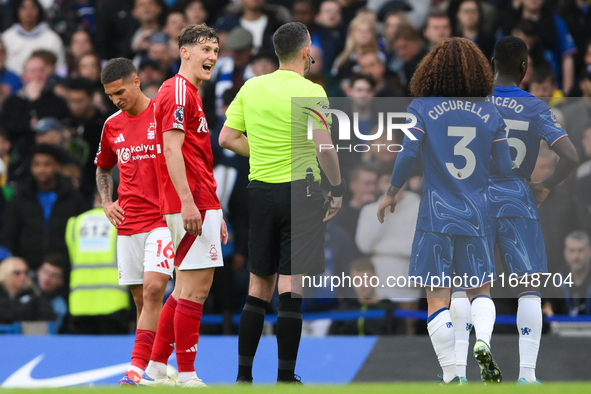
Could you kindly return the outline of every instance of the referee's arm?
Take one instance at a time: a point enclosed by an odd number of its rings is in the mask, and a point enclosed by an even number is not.
[[[245,136],[243,132],[224,125],[220,133],[219,138],[219,143],[221,147],[232,151],[243,156],[249,157],[250,153],[248,141],[247,137]]]
[[[317,156],[320,166],[325,173],[331,185],[334,186],[341,184],[341,176],[337,152],[332,145],[333,143],[330,134],[325,130],[317,129],[313,131],[313,137],[316,147]],[[327,146],[332,146],[328,150]]]

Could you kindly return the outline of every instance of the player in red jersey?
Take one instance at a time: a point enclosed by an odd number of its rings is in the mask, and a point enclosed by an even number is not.
[[[202,387],[206,385],[197,377],[194,366],[199,337],[199,330],[204,302],[208,295],[213,279],[215,267],[223,266],[221,243],[227,241],[227,233],[216,191],[216,185],[213,173],[213,160],[208,127],[197,90],[202,80],[209,80],[219,52],[218,37],[214,30],[202,24],[184,27],[179,37],[181,64],[179,73],[162,85],[156,97],[155,114],[157,144],[163,148],[158,153],[158,185],[161,209],[170,230],[175,251],[175,265],[179,268],[174,292],[167,302],[160,317],[151,359],[142,383],[148,385],[171,384],[166,374],[166,364],[175,344],[179,374],[176,385],[186,387]]]
[[[138,385],[150,358],[166,286],[172,275],[174,264],[174,253],[170,232],[160,212],[157,184],[156,147],[154,116],[154,101],[142,94],[136,68],[130,60],[123,58],[109,60],[101,74],[101,81],[107,94],[120,110],[107,119],[104,125],[100,144],[95,160],[97,167],[97,184],[105,214],[117,229],[117,256],[120,284],[130,286],[138,314],[136,336],[130,369],[120,381],[120,385]],[[112,202],[113,183],[111,171],[116,164],[119,168],[120,184],[118,190],[119,200]]]

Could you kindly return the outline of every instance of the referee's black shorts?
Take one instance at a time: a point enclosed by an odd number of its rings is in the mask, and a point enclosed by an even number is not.
[[[281,183],[275,184],[256,181],[251,181],[247,189],[250,230],[249,231],[249,254],[247,267],[250,272],[258,276],[268,276],[278,273],[282,275],[290,275],[303,274],[314,275],[324,272],[324,242],[325,224],[323,220],[327,211],[323,208],[324,198],[318,183],[313,183],[311,189],[311,197],[307,196],[306,184],[305,180],[288,183]]]

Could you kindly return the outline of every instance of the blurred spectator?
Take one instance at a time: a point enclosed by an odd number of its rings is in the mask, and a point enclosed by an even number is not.
[[[482,4],[482,0],[452,0],[448,8],[448,14],[452,22],[453,34],[455,36],[467,38],[476,44],[487,58],[491,58],[495,42],[494,37],[486,32],[484,28],[484,17]]]
[[[209,18],[209,13],[204,0],[179,0],[176,4],[175,8],[183,12],[186,18],[186,24],[198,24],[207,22]]]
[[[377,38],[374,30],[375,26],[371,21],[361,18],[354,18],[349,26],[344,50],[338,56],[332,68],[332,74],[340,81],[345,80],[345,87],[349,79],[355,73],[359,73],[359,67],[357,62],[358,58],[362,53],[369,52],[375,53],[385,62],[385,55],[379,50]]]
[[[356,236],[358,221],[361,209],[366,205],[375,201],[376,197],[377,184],[377,175],[375,169],[365,163],[359,163],[350,174],[351,178],[347,186],[352,195],[351,199],[347,203],[343,205],[338,215],[331,220],[337,225],[345,229],[353,241]],[[356,255],[360,254],[356,246]]]
[[[101,61],[98,55],[93,52],[82,54],[79,58],[75,68],[75,76],[85,78],[89,80],[94,84],[93,101],[94,107],[99,111],[106,114],[110,114],[118,110],[108,98],[100,81],[101,65]]]
[[[561,5],[559,11],[560,16],[563,18],[571,34],[578,51],[575,55],[575,71],[578,76],[584,68],[584,63],[583,59],[587,52],[588,48],[589,32],[591,28],[591,13],[589,12],[591,4],[591,1],[587,0],[564,0]]]
[[[556,80],[554,72],[548,63],[543,63],[535,67],[530,79],[529,88],[530,93],[536,97],[545,101],[550,107],[554,107],[562,102],[564,96],[563,95],[562,91],[557,88]],[[557,116],[559,123],[563,121],[562,112],[554,108],[553,112]]]
[[[380,297],[372,283],[378,283],[376,279],[377,275],[374,266],[369,258],[359,258],[351,263],[349,275],[352,281],[352,285],[355,293],[354,298],[347,298],[343,301],[339,310],[355,310],[360,312],[364,312],[370,310],[383,309],[385,316],[382,318],[367,318],[361,317],[354,320],[340,321],[336,321],[331,324],[328,335],[353,335],[357,336],[376,335],[390,335],[395,334],[397,329],[393,314],[395,307],[391,301]],[[353,286],[353,281],[358,284]]]
[[[585,130],[582,142],[582,151],[579,157],[584,158],[575,173],[574,198],[578,216],[579,217],[582,229],[591,234],[591,126]]]
[[[397,73],[403,86],[407,87],[419,63],[428,52],[421,37],[413,27],[409,25],[400,25],[394,38],[394,46],[397,56],[397,61],[393,65],[389,65],[391,70]]]
[[[332,66],[338,54],[341,53],[344,47],[344,27],[342,23],[340,3],[336,0],[325,0],[320,5],[319,11],[315,18],[316,27],[315,31],[311,34],[312,45],[321,49],[323,61],[323,70],[325,74],[329,74]]]
[[[396,89],[399,86],[389,86],[386,79],[386,73],[387,71],[384,63],[381,57],[376,52],[369,52],[359,55],[358,62],[360,73],[363,74],[369,75],[375,80],[374,97],[397,97],[403,95],[400,91]]]
[[[56,118],[47,117],[39,120],[32,128],[35,133],[35,142],[37,145],[42,144],[47,144],[52,145],[60,149],[65,150],[67,147],[67,140],[62,123]]]
[[[0,262],[0,324],[10,324],[15,322],[30,321],[49,321],[55,319],[51,304],[45,299],[41,295],[39,290],[35,288],[32,282],[27,275],[28,269],[26,261],[19,257],[9,257]]]
[[[94,84],[89,80],[85,78],[74,78],[67,83],[67,98],[68,106],[72,115],[68,125],[72,131],[69,152],[78,162],[84,170],[81,192],[90,199],[92,197],[95,183],[96,166],[94,164],[94,160],[99,145],[106,116],[97,110],[93,105]]]
[[[316,29],[315,18],[317,11],[315,3],[311,0],[295,0],[291,9],[294,22],[299,22],[305,25],[309,31],[310,35],[313,35]]]
[[[167,15],[166,22],[162,31],[164,33],[169,37],[169,45],[172,53],[179,53],[178,42],[178,38],[183,28],[187,26],[187,19],[184,13],[177,11],[172,11]]]
[[[5,68],[6,52],[6,48],[1,39],[0,41],[0,112],[2,109],[2,105],[7,98],[14,94],[22,87],[22,83],[19,76],[15,73]]]
[[[225,14],[233,17],[239,21],[240,25],[251,33],[253,37],[253,45],[255,54],[262,48],[273,51],[272,38],[273,33],[283,24],[289,21],[286,16],[290,15],[289,12],[285,13],[280,7],[265,4],[265,0],[239,0],[240,8],[227,7]]]
[[[102,59],[109,59],[117,57],[124,57],[131,58],[133,54],[131,47],[131,42],[135,32],[139,25],[137,21],[132,15],[132,11],[134,4],[134,0],[102,0],[98,5],[96,12],[97,16],[97,23],[95,39],[97,52]]]
[[[563,184],[559,184],[551,190],[547,198],[538,208],[541,226],[544,237],[545,244],[548,263],[548,272],[555,273],[560,273],[564,271],[563,256],[564,238],[571,232],[579,228],[579,223],[572,194]],[[538,159],[531,176],[532,182],[539,182],[552,172],[559,157],[544,144],[540,148]],[[548,288],[545,296],[552,297],[558,296],[556,288]]]
[[[64,274],[66,270],[67,262],[62,255],[56,254],[52,254],[45,257],[42,264],[37,270],[37,278],[38,286],[41,291],[41,296],[50,302],[55,316],[54,325],[55,323],[55,332],[60,332],[64,319],[68,312],[68,307],[67,302],[63,295]]]
[[[71,75],[76,73],[80,58],[85,54],[90,53],[94,51],[94,46],[91,37],[87,31],[83,30],[77,30],[72,36],[68,48],[66,55],[66,58],[68,70],[68,75],[73,76]]]
[[[576,231],[569,234],[565,239],[564,252],[564,259],[568,268],[565,274],[570,273],[572,282],[572,286],[563,284],[562,289],[565,297],[566,311],[554,310],[558,313],[565,313],[571,316],[587,315],[591,315],[591,241],[588,234],[582,231]]]
[[[452,29],[450,18],[446,13],[438,11],[433,11],[428,16],[423,31],[423,35],[428,44],[429,50],[433,49],[438,44],[445,39],[451,37]]]
[[[583,138],[583,134],[586,128],[591,126],[591,70],[585,70],[580,77],[579,86],[582,93],[582,98],[572,98],[565,100],[565,104],[560,108],[563,114],[565,124],[563,125],[569,136],[569,137],[575,146],[580,146]]]
[[[13,254],[21,256],[27,260],[32,269],[36,270],[42,263],[43,256],[53,252],[66,254],[67,250],[64,239],[66,224],[69,218],[83,212],[86,204],[79,193],[75,191],[70,180],[59,174],[62,152],[56,147],[44,144],[36,147],[33,152],[31,164],[31,176],[25,181],[18,185],[17,192],[7,207],[3,241],[5,245]]]
[[[142,86],[142,90],[144,89],[144,85],[150,85],[155,84],[159,87],[164,81],[166,76],[159,62],[155,60],[151,59],[142,60],[138,69],[138,76],[140,79]]]
[[[233,87],[241,87],[247,79],[253,76],[252,69],[248,67],[253,50],[253,36],[248,30],[240,26],[235,26],[225,40],[226,56],[219,57],[216,66],[208,83],[203,85],[202,89],[203,105],[210,127],[216,128],[219,117],[223,116],[221,111],[223,103],[222,98],[222,94],[229,89]]]
[[[61,120],[70,116],[65,100],[57,96],[50,90],[46,86],[50,71],[42,59],[37,57],[31,57],[25,64],[22,79],[24,86],[17,94],[10,97],[5,101],[0,117],[0,122],[5,128],[9,135],[14,150],[21,158],[25,156],[33,140],[33,136],[30,130],[38,120],[44,117],[54,117]]]
[[[362,253],[370,256],[377,275],[380,279],[380,283],[385,283],[388,277],[408,279],[408,275],[413,239],[413,234],[409,229],[415,229],[419,209],[420,197],[414,193],[403,190],[397,198],[399,208],[392,214],[387,215],[384,223],[386,229],[375,225],[375,213],[379,205],[379,201],[373,202],[364,206],[360,211],[355,240],[357,246]],[[398,286],[394,287],[387,286],[378,288],[376,292],[381,298],[388,298],[398,303],[402,309],[417,310],[419,297],[421,293],[420,288],[414,287],[405,279],[405,287]],[[382,171],[378,180],[378,194],[383,196],[390,185],[390,179],[393,167],[389,167]],[[407,333],[414,333],[414,320],[407,320]]]
[[[38,0],[16,0],[14,4],[15,19],[16,23],[2,34],[2,39],[7,49],[6,68],[20,75],[23,73],[23,69],[25,64],[33,52],[38,49],[48,49],[55,53],[57,57],[57,63],[59,67],[65,64],[64,49],[63,44],[59,36],[51,29],[47,23],[43,22],[44,16],[44,12]]]
[[[60,172],[63,176],[70,179],[75,190],[80,190],[82,182],[82,171],[78,163],[70,162],[62,165]]]
[[[276,55],[272,54],[268,52],[261,51],[256,55],[251,58],[249,65],[252,70],[253,76],[259,76],[269,74],[277,70],[279,65],[277,59]]]
[[[139,22],[139,27],[135,32],[132,38],[131,45],[132,50],[136,53],[143,53],[147,52],[149,44],[148,39],[154,34],[160,31],[160,23],[159,18],[163,11],[162,8],[156,0],[135,0],[134,7],[132,11],[132,15]]]
[[[179,68],[180,54],[178,46],[178,42],[174,50],[170,45],[170,39],[165,33],[155,33],[148,38],[148,47],[146,55],[139,60],[134,61],[138,67],[142,60],[149,59],[155,60],[159,62],[168,79],[178,72]]]
[[[66,74],[65,66],[62,66],[58,71],[57,62],[57,58],[54,52],[44,49],[36,49],[30,56],[41,59],[44,63],[47,70],[48,78],[47,77],[46,88],[48,89],[52,89],[56,95],[59,95],[56,86],[63,82]],[[63,76],[58,74],[60,70],[64,72]]]
[[[77,30],[84,29],[94,35],[96,25],[95,2],[91,0],[63,0],[55,1],[39,0],[45,9],[49,25],[62,39],[65,42],[69,41],[71,37]]]
[[[149,98],[155,98],[162,84],[163,83],[151,82],[153,83],[148,83],[146,84],[142,82],[141,87],[142,92]]]
[[[514,27],[518,24],[520,19],[531,20],[538,26],[538,34],[540,39],[540,43],[543,47],[551,52],[553,60],[550,62],[555,70],[556,75],[559,76],[558,81],[558,85],[564,92],[568,93],[573,86],[575,79],[574,55],[577,50],[566,24],[562,18],[555,14],[553,10],[555,3],[553,0],[521,0],[523,1],[513,3],[508,11],[507,17],[503,18],[503,26],[502,33],[505,35],[510,35]]]
[[[64,232],[71,264],[69,303],[71,331],[76,334],[98,335],[129,334],[129,321],[130,295],[127,286],[118,286],[118,271],[116,259],[116,246],[117,230],[110,222],[102,210],[100,198],[97,193],[94,203],[94,208],[75,217],[71,217],[67,222],[67,227]]]
[[[4,129],[0,127],[0,187],[4,192],[3,188],[8,185],[7,184],[9,180],[9,171],[10,157],[9,153],[11,148],[11,144],[8,135]],[[0,213],[3,213],[3,208],[2,210]],[[0,223],[1,226],[1,220]]]

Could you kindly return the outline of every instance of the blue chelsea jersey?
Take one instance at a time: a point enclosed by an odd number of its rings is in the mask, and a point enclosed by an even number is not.
[[[492,217],[521,217],[533,219],[539,219],[534,196],[526,182],[530,181],[538,156],[541,139],[545,140],[550,148],[557,141],[567,135],[558,122],[552,111],[545,102],[524,91],[517,86],[507,87],[496,86],[493,95],[488,98],[497,108],[507,126],[508,143],[511,151],[512,167],[512,174],[508,177],[491,176],[488,189]]]
[[[395,187],[401,187],[408,177],[408,166],[409,158],[415,158],[420,146],[423,166],[423,195],[420,206],[417,229],[426,231],[471,236],[483,236],[490,233],[490,220],[486,189],[490,173],[492,155],[492,164],[504,174],[508,174],[510,170],[509,149],[506,140],[505,123],[495,107],[486,99],[462,99],[438,97],[414,99],[407,111],[417,118],[416,126],[408,130],[416,137],[416,141],[406,136],[403,143],[404,148],[398,156],[391,182]]]

